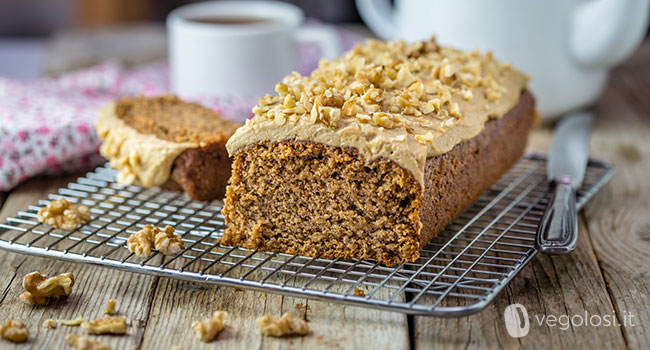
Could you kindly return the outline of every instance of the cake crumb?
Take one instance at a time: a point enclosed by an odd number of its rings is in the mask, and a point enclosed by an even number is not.
[[[46,305],[51,298],[62,297],[66,297],[70,295],[75,282],[73,273],[66,273],[60,274],[54,277],[49,277],[38,272],[33,272],[26,275],[23,280],[23,287],[26,291],[19,296],[19,299],[23,302],[32,305]]]
[[[17,343],[25,342],[29,335],[29,331],[23,322],[18,320],[7,320],[4,324],[0,323],[0,336],[4,339]]]
[[[46,319],[43,323],[43,327],[46,328],[55,329],[57,326],[56,322],[52,319]]]
[[[355,287],[353,295],[356,296],[364,297],[365,295],[365,291],[362,289],[358,287]]]
[[[116,300],[112,299],[109,299],[106,304],[104,312],[104,314],[109,315],[113,315],[115,314],[115,310]]]
[[[310,311],[311,311],[311,307],[309,305],[301,303],[297,303],[294,307],[295,308],[297,312],[305,314]]]
[[[183,242],[180,236],[176,235],[174,228],[168,225],[163,229],[162,229],[149,224],[144,226],[141,230],[133,234],[131,234],[127,241],[127,246],[130,251],[140,257],[147,257],[151,254],[151,250],[154,248],[161,253],[166,255],[175,254],[182,250],[184,246]]]
[[[82,317],[77,317],[79,318],[67,320],[65,319],[59,319],[58,318],[57,323],[67,326],[75,327],[80,326],[83,322],[84,321]]]
[[[86,322],[81,323],[81,327],[85,329],[88,333],[95,334],[122,334],[126,333],[127,326],[126,323],[126,317],[122,316],[108,316],[105,317]]]
[[[256,321],[261,333],[266,336],[279,337],[293,335],[306,335],[309,331],[309,327],[305,321],[294,317],[291,313],[287,312],[279,318],[277,318],[269,314],[259,318]]]
[[[111,350],[110,346],[100,342],[92,340],[85,336],[80,336],[76,334],[69,334],[65,336],[65,341],[69,344],[74,347],[75,350]]]
[[[194,322],[191,327],[194,332],[199,338],[202,342],[209,342],[213,340],[225,327],[225,323],[223,319],[225,312],[223,311],[215,311],[212,318],[205,319],[201,321]]]
[[[38,221],[43,223],[60,229],[71,230],[76,229],[79,225],[87,223],[90,219],[90,212],[88,207],[84,205],[74,205],[65,198],[61,198],[56,200],[51,201],[47,206],[40,208],[37,217]]]

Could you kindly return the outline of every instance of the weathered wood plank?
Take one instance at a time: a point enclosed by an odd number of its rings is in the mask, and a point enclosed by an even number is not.
[[[175,344],[194,349],[207,349],[216,346],[227,348],[265,349],[358,348],[382,348],[388,344],[395,349],[405,349],[409,347],[407,317],[402,314],[348,306],[225,287],[219,287],[175,280],[161,279],[154,299],[152,315],[146,330],[143,348],[157,348],[171,343],[164,337],[156,336],[162,334],[170,334]],[[303,317],[309,321],[310,333],[304,337],[280,338],[268,338],[260,335],[255,320],[268,312],[279,317],[283,312],[291,312],[296,316]],[[226,310],[228,327],[211,343],[200,343],[190,328],[191,323],[207,317],[215,310]]]
[[[551,257],[540,255],[531,262],[496,299],[494,303],[476,315],[454,319],[444,319],[415,316],[415,349],[450,348],[461,347],[475,349],[495,348],[558,349],[589,348],[625,348],[625,342],[618,327],[570,327],[566,330],[559,326],[550,327],[545,324],[539,325],[536,318],[545,315],[584,315],[585,310],[592,314],[604,315],[612,313],[613,309],[596,261],[583,221],[581,220],[579,245],[576,251],[571,255]],[[506,329],[503,314],[505,307],[517,302],[527,308],[530,320],[530,334],[518,340],[509,336]]]
[[[64,318],[69,319],[81,316],[87,319],[102,317],[105,303],[110,298],[116,299],[118,314],[126,316],[129,321],[129,328],[126,336],[93,336],[93,338],[109,344],[115,349],[134,349],[139,348],[150,308],[151,295],[157,279],[152,277],[127,273],[81,264],[67,263],[46,259],[29,257],[0,251],[0,258],[9,268],[0,270],[0,281],[3,292],[0,302],[0,320],[11,319],[19,319],[24,321],[30,329],[30,337],[28,343],[15,346],[5,341],[0,341],[0,348],[34,349],[59,348],[63,349],[68,348],[63,339],[67,333],[85,333],[83,329],[60,326],[54,330],[42,328],[43,321],[49,318],[56,319]],[[30,306],[19,302],[18,297],[22,290],[22,277],[33,270],[48,274],[56,274],[64,272],[73,272],[76,277],[76,283],[71,296],[66,300],[59,301],[47,306]],[[0,214],[0,220],[4,221],[9,216],[53,192],[73,178],[41,178],[28,181],[15,189],[8,198]]]
[[[591,149],[593,156],[613,163],[616,168],[616,174],[596,201],[589,204],[585,211],[590,236],[610,294],[617,312],[622,317],[625,312],[634,315],[633,324],[628,324],[623,327],[624,334],[630,348],[639,349],[650,348],[650,313],[650,257],[647,253],[650,249],[650,182],[647,177],[650,172],[650,143],[647,138],[650,133],[649,107],[647,98],[629,93],[640,88],[639,92],[650,90],[650,69],[642,77],[638,72],[623,70],[622,77],[614,77],[615,86],[598,105],[598,111],[606,110],[611,111],[605,121],[607,127],[599,129],[593,136]],[[626,89],[619,88],[619,84],[630,84]]]

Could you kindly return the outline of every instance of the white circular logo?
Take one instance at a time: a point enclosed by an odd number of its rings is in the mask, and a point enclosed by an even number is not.
[[[518,338],[526,336],[529,332],[530,328],[530,323],[527,311],[523,305],[519,304],[511,304],[505,308],[504,317],[506,328],[508,332],[511,337]]]

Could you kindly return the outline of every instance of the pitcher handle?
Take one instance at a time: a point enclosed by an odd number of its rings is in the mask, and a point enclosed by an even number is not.
[[[397,38],[398,34],[398,30],[394,20],[393,10],[389,0],[356,0],[356,5],[359,12],[360,16],[368,27],[381,38],[385,40],[389,40]]]
[[[650,7],[650,0],[596,0],[583,3],[578,6],[572,17],[571,28],[569,43],[572,56],[578,62],[588,67],[610,67],[619,63],[629,56],[638,46],[642,40],[648,27],[648,19]]]

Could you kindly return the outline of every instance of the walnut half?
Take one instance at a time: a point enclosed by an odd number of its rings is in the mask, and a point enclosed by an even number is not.
[[[225,324],[223,320],[225,313],[224,311],[215,311],[212,318],[205,319],[201,321],[194,322],[191,327],[195,334],[199,337],[201,341],[205,342],[209,342],[213,340],[217,334],[221,332],[225,328]]]
[[[38,272],[33,272],[26,275],[23,280],[24,293],[19,296],[20,300],[28,304],[36,304],[43,305],[47,304],[50,298],[55,297],[66,297],[70,295],[75,282],[73,273],[68,273],[60,274],[54,277],[49,277]]]
[[[49,203],[47,206],[40,208],[37,217],[38,221],[57,228],[69,230],[74,230],[80,225],[90,221],[90,212],[88,207],[84,205],[74,205],[64,198],[60,198]]]
[[[126,321],[126,317],[122,316],[108,316],[102,318],[96,319],[92,321],[82,323],[81,326],[83,328],[87,331],[92,334],[124,334],[127,328]]]
[[[68,334],[65,338],[66,342],[75,348],[75,350],[111,350],[110,346],[103,343],[91,340],[87,337],[74,334]]]
[[[305,321],[294,317],[291,313],[287,312],[281,318],[276,318],[269,314],[257,319],[256,322],[262,334],[268,336],[279,337],[291,335],[306,335],[309,331],[309,327]]]
[[[0,336],[5,339],[16,343],[25,342],[29,335],[29,331],[25,325],[22,321],[14,320],[9,320],[2,324],[0,322]]]

